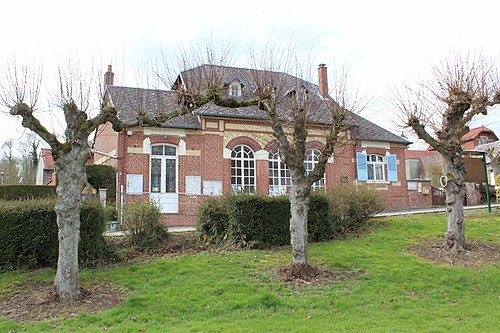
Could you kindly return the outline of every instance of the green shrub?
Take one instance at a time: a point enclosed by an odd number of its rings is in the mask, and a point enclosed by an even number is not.
[[[93,165],[86,165],[87,182],[91,184],[94,189],[98,190],[101,188],[107,188],[106,198],[108,203],[116,203],[116,170],[112,166],[106,165]]]
[[[16,269],[30,269],[39,267],[56,266],[58,253],[58,231],[54,209],[55,199],[51,198],[20,201],[0,201],[0,271]],[[117,258],[114,251],[108,246],[102,234],[104,230],[104,215],[102,207],[97,201],[84,201],[81,212],[81,220],[79,250],[79,262],[84,266],[91,266]]]
[[[118,216],[117,215],[117,208],[115,205],[109,204],[105,207],[104,208],[104,216],[105,222],[113,221],[117,221]]]
[[[8,201],[12,200],[29,199],[56,197],[56,186],[40,185],[0,185],[0,200],[4,200]]]
[[[376,189],[368,185],[363,185],[353,186],[345,184],[340,184],[330,189],[327,194],[329,203],[334,235],[336,237],[342,236],[360,229],[368,220],[373,215],[383,210],[384,204],[383,198]]]
[[[155,249],[166,236],[166,232],[165,227],[161,224],[160,219],[161,214],[157,205],[152,202],[132,202],[125,205],[123,229],[127,232],[127,236],[131,242],[133,244],[145,249]]]
[[[202,236],[208,241],[220,244],[244,246],[255,248],[266,248],[290,244],[289,222],[290,218],[290,204],[287,196],[277,196],[269,197],[257,195],[236,194],[238,195],[229,195],[217,198],[210,198],[200,206],[198,217],[198,229]],[[328,201],[325,196],[315,194],[311,197],[308,223],[309,241],[314,242],[331,239],[333,230],[329,216]]]
[[[216,243],[221,243],[227,233],[228,223],[229,217],[224,207],[224,202],[223,197],[212,197],[200,203],[197,223],[199,232],[203,235],[206,241],[210,241]]]

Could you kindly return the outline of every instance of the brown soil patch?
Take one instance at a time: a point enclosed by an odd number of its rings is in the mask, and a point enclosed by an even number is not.
[[[89,313],[103,311],[118,306],[127,295],[116,286],[104,281],[93,281],[82,288],[81,296],[76,303],[68,304],[58,302],[52,282],[27,282],[16,288],[13,292],[0,296],[0,316],[19,322],[33,322],[56,318],[68,318],[73,317],[82,312]]]
[[[127,241],[125,237],[118,237],[109,240],[116,244],[119,248],[124,248],[126,253],[125,258],[127,261],[137,259],[149,259],[158,258],[170,255],[195,254],[204,251],[217,251],[216,246],[207,246],[198,236],[196,231],[191,232],[169,233],[167,238],[154,250],[145,250],[137,248],[127,248]]]
[[[475,268],[487,265],[495,264],[500,262],[500,245],[491,243],[484,243],[474,239],[466,239],[466,252],[458,254],[453,254],[442,237],[438,238],[421,240],[409,247],[409,250],[424,259],[439,264],[444,264],[452,266]]]
[[[294,264],[290,264],[278,268],[275,272],[279,278],[289,284],[299,286],[299,285],[306,286],[313,286],[311,287],[326,285],[330,285],[334,282],[356,279],[365,274],[363,271],[340,271],[330,267],[326,268],[319,266]]]

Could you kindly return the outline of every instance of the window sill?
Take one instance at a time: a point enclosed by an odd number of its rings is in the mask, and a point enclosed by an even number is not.
[[[366,183],[371,184],[376,184],[389,185],[391,182],[383,180],[370,180],[366,181]]]

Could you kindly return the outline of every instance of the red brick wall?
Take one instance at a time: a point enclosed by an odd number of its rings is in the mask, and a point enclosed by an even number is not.
[[[397,163],[398,177],[398,182],[366,182],[372,185],[383,195],[385,204],[385,210],[398,210],[410,208],[407,187],[405,161],[405,149],[403,146],[397,147],[391,147],[390,149],[382,148],[372,148],[368,147],[366,148],[356,147],[356,152],[360,152],[366,149],[366,154],[377,154],[385,157],[386,153],[395,154],[398,164]],[[352,167],[356,173],[355,163],[353,162]],[[387,168],[385,171],[387,179]]]
[[[409,208],[417,208],[432,207],[432,194],[430,180],[418,180],[413,182],[420,183],[417,190],[408,190]]]
[[[100,126],[97,130],[97,135],[94,144],[94,149],[99,152],[105,153],[109,155],[114,155],[116,154],[112,151],[117,149],[118,145],[118,133],[113,130],[110,122]],[[118,165],[118,160],[109,157],[95,152],[93,157],[94,161],[103,162],[102,164],[110,165],[116,168]]]
[[[231,192],[231,160],[224,157],[224,149],[231,149],[238,145],[243,144],[250,146],[255,151],[272,149],[273,138],[267,133],[255,132],[242,130],[238,132],[242,135],[224,145],[225,128],[221,127],[210,132],[202,131],[197,132],[189,131],[184,135],[155,135],[147,136],[141,131],[133,131],[132,135],[128,135],[125,131],[118,134],[114,132],[114,139],[106,143],[99,142],[100,149],[111,151],[117,147],[118,156],[119,188],[122,184],[125,190],[126,174],[144,174],[144,195],[140,196],[126,195],[126,200],[147,200],[149,191],[149,170],[150,156],[141,152],[144,140],[149,137],[151,144],[167,143],[177,145],[182,139],[186,145],[186,155],[179,155],[178,160],[179,165],[178,172],[179,214],[163,214],[162,221],[168,226],[185,225],[194,225],[196,221],[196,214],[199,203],[204,200],[205,196],[186,195],[185,176],[201,176],[202,181],[221,181],[223,185],[223,192]],[[370,154],[379,154],[385,156],[387,149],[379,148],[363,148],[351,144],[335,149],[333,163],[327,163],[326,170],[326,184],[327,188],[341,182],[344,176],[347,183],[353,184],[356,180],[355,152],[365,150]],[[417,202],[415,198],[409,199],[406,187],[406,179],[404,163],[404,146],[390,148],[389,152],[397,155],[398,165],[398,183],[385,182],[377,185],[381,194],[386,198],[386,209],[401,209],[408,208],[410,200]],[[267,194],[269,190],[269,178],[268,161],[257,159],[256,164],[256,184],[257,192]],[[322,148],[321,141],[308,142],[308,147]],[[129,148],[133,148],[133,152],[128,152]]]

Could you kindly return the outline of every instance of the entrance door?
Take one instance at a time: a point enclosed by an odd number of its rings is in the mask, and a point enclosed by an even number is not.
[[[150,170],[150,201],[156,202],[162,213],[178,213],[178,176],[177,149],[175,146],[165,145],[156,145],[151,147]]]

